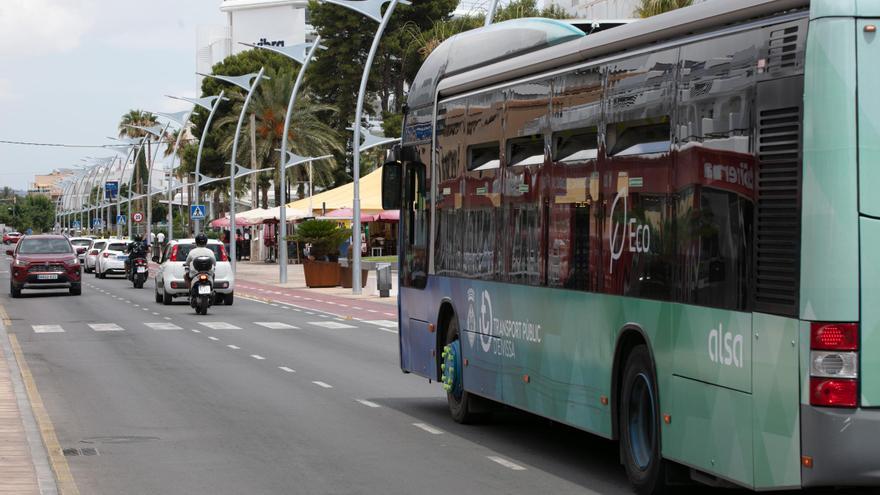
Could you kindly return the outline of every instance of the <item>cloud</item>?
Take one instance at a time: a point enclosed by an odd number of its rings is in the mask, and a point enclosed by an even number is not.
[[[13,87],[11,82],[7,79],[0,78],[0,102],[9,101],[17,99],[18,97]]]
[[[67,52],[78,47],[82,36],[91,29],[94,10],[92,0],[1,0],[0,5],[0,58],[23,58]]]

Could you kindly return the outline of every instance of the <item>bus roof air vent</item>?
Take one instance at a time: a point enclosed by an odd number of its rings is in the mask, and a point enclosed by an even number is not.
[[[555,20],[539,18],[527,18],[503,22],[459,34],[450,38],[437,47],[428,57],[414,80],[407,103],[410,108],[418,108],[432,103],[437,86],[443,77],[515,56],[586,36],[584,32],[571,24]]]

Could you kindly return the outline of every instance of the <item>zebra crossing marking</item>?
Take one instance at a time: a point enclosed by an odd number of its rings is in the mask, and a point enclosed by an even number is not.
[[[200,325],[204,326],[213,330],[241,330],[241,328],[226,322],[200,322]]]
[[[270,329],[276,330],[295,329],[300,329],[298,327],[281,322],[254,322],[255,325],[261,326]]]
[[[33,331],[36,333],[61,333],[66,331],[59,325],[32,325]]]
[[[103,332],[114,331],[124,331],[124,328],[116,324],[112,323],[97,323],[88,325],[95,331]]]
[[[144,323],[144,325],[154,330],[182,330],[182,328],[172,323],[158,322],[152,323]]]
[[[344,329],[357,328],[354,326],[345,324],[333,321],[319,321],[315,322],[309,322],[310,325],[312,325],[330,329]]]

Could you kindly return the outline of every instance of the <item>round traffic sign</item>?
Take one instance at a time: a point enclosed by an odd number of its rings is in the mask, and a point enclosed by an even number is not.
[[[137,212],[133,214],[132,219],[135,223],[140,223],[144,220],[144,216],[142,212]]]

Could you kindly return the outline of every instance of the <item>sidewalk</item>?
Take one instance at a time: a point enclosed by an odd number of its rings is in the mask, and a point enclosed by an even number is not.
[[[279,268],[278,264],[239,262],[237,266],[236,283],[236,294],[261,299],[266,299],[328,312],[342,317],[369,320],[397,320],[397,297],[394,291],[391,297],[381,298],[376,294],[375,271],[370,272],[362,295],[356,296],[352,294],[352,289],[345,289],[340,287],[312,289],[306,287],[302,265],[288,264],[288,284],[279,284]]]
[[[24,388],[5,329],[0,327],[0,406],[0,494],[34,495],[58,493],[45,453],[40,434],[30,410],[22,411],[29,403]],[[42,454],[38,468],[34,458],[35,452]]]

